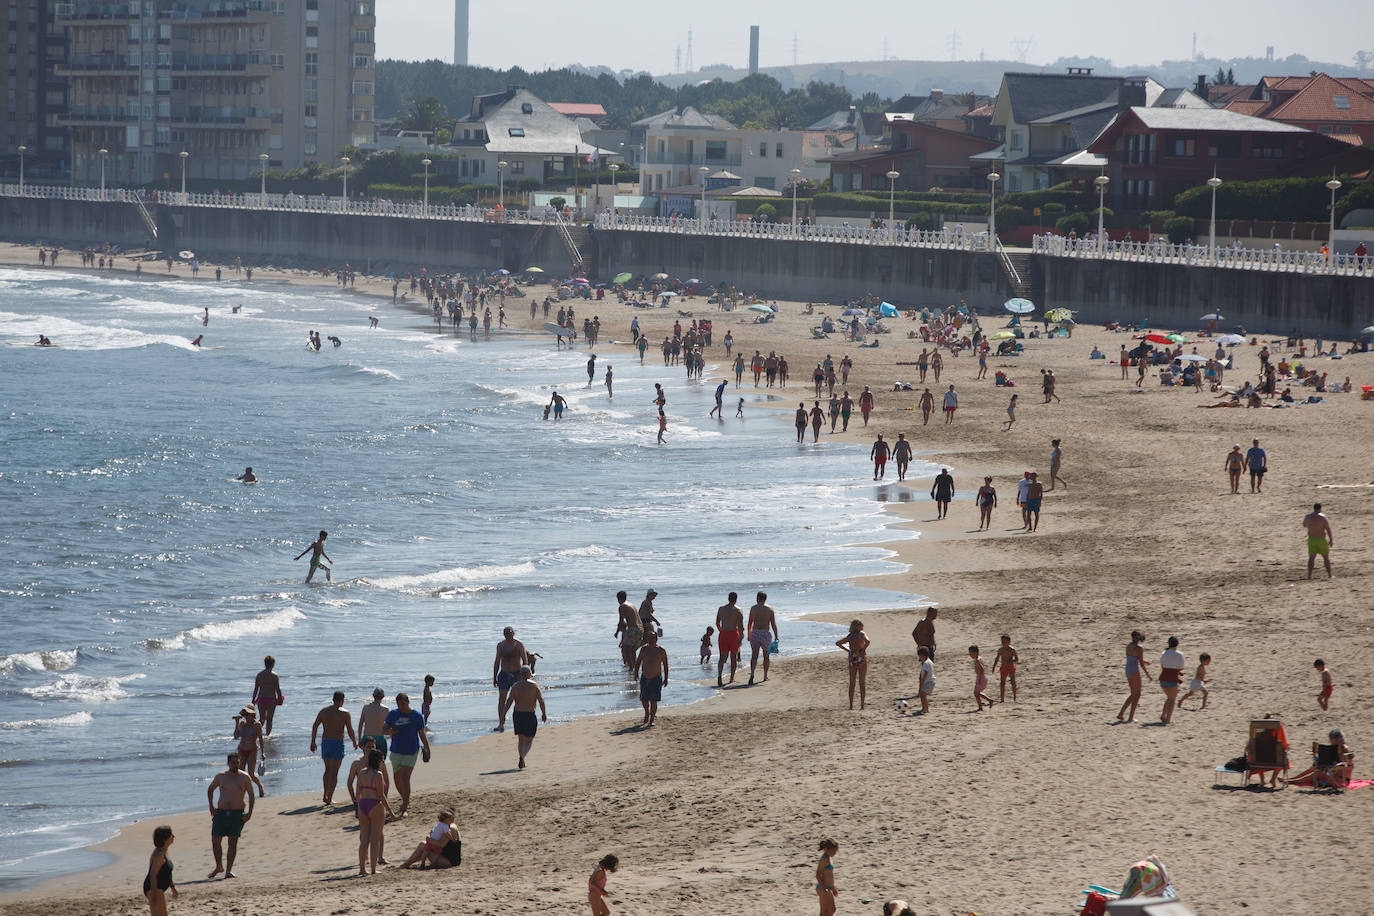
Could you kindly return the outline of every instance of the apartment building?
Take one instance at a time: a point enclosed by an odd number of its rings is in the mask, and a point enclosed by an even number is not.
[[[24,172],[32,180],[50,180],[68,177],[70,158],[67,130],[55,120],[66,110],[67,95],[66,80],[54,72],[66,59],[65,30],[54,21],[55,0],[0,0],[6,28],[0,78],[0,153],[4,163],[0,173],[14,177],[18,171],[19,147],[24,146]]]
[[[57,123],[70,126],[74,180],[93,184],[103,173],[110,184],[178,183],[184,165],[188,179],[243,179],[261,170],[264,155],[270,167],[292,169],[318,162],[334,164],[344,146],[370,143],[374,137],[375,10],[373,0],[80,0],[57,4],[56,24],[68,30],[68,60],[55,71],[70,80],[69,110]]]

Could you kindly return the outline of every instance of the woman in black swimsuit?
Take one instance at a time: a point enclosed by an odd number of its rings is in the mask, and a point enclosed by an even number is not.
[[[176,899],[180,896],[173,880],[173,864],[167,854],[174,837],[171,827],[163,825],[155,828],[153,835],[155,848],[150,858],[149,868],[143,884],[143,891],[149,903],[151,916],[167,916],[166,892],[170,890],[172,898]]]

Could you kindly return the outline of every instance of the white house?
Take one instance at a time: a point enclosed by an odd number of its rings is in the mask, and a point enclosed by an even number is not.
[[[710,174],[725,169],[738,174],[745,186],[782,191],[792,179],[792,169],[799,169],[803,179],[818,181],[828,177],[828,167],[816,163],[835,150],[822,143],[807,142],[812,139],[806,131],[786,130],[748,130],[716,125],[704,120],[659,117],[651,120],[645,132],[645,147],[640,166],[641,186],[645,194],[702,183],[702,167]]]
[[[506,183],[530,177],[541,182],[564,178],[572,182],[576,170],[588,170],[619,156],[615,152],[598,148],[584,141],[575,122],[521,87],[509,87],[505,91],[474,97],[470,113],[455,124],[447,155],[441,162],[441,173],[457,176],[467,184],[496,184],[503,172]],[[507,163],[503,171],[497,166],[500,162]]]

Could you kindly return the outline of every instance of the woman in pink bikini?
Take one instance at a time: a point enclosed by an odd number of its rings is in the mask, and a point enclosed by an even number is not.
[[[849,709],[853,710],[853,705],[856,680],[860,691],[860,709],[864,708],[866,700],[866,683],[867,663],[866,652],[870,642],[863,630],[863,622],[857,619],[851,621],[848,634],[835,643],[837,647],[847,650],[849,657]]]
[[[370,873],[375,875],[378,861],[383,855],[384,827],[386,815],[392,815],[387,796],[390,785],[382,768],[385,759],[379,750],[374,749],[369,753],[367,765],[350,776],[348,787],[351,795],[357,799],[357,818],[359,822],[359,875],[364,876]]]
[[[589,897],[589,903],[593,916],[610,916],[610,905],[606,898],[606,884],[607,874],[615,872],[618,867],[618,858],[612,854],[608,854],[601,859],[589,879],[588,885]]]

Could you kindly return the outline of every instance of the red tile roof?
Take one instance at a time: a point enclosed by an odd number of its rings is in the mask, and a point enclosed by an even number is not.
[[[1364,146],[1364,139],[1359,134],[1348,134],[1342,133],[1340,134],[1330,134],[1331,138],[1348,144],[1352,146]]]
[[[1358,122],[1363,123],[1374,122],[1374,99],[1352,87],[1323,74],[1308,79],[1307,85],[1286,101],[1279,104],[1264,115],[1270,119],[1288,121]],[[1338,107],[1335,100],[1337,96],[1345,98],[1345,107]]]
[[[569,117],[605,118],[607,113],[602,104],[590,103],[553,102],[548,104],[556,111]]]
[[[1269,107],[1270,103],[1262,101],[1240,100],[1228,102],[1224,109],[1251,116],[1262,116],[1262,113]]]

